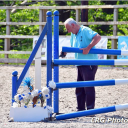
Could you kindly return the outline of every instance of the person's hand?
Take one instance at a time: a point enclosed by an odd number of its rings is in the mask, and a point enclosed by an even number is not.
[[[65,57],[67,53],[66,52],[62,52],[61,50],[61,53],[59,57],[65,58],[63,57]]]
[[[83,54],[88,54],[90,50],[87,46],[86,48],[82,48],[79,50],[83,50]]]

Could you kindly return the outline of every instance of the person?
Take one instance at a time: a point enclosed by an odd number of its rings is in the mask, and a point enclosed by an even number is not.
[[[98,59],[98,55],[96,54],[88,54],[91,48],[95,48],[95,45],[100,41],[101,37],[99,34],[88,27],[81,25],[81,26],[77,24],[77,23],[74,19],[70,18],[68,18],[64,23],[65,27],[69,34],[71,31],[71,37],[70,39],[71,47],[76,47],[81,49],[79,50],[83,50],[83,53],[75,53],[75,59]],[[77,101],[77,111],[81,111],[85,110],[94,109],[95,105],[95,88],[93,87],[82,87],[80,88],[76,88],[75,92]],[[77,81],[90,81],[95,79],[95,75],[97,71],[98,66],[96,65],[77,65]],[[64,53],[65,55],[67,54],[65,53]]]

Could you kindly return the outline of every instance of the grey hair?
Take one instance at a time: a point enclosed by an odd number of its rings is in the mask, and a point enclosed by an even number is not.
[[[73,24],[77,24],[77,22],[72,18],[68,18],[64,23],[64,25],[69,24],[69,25]]]

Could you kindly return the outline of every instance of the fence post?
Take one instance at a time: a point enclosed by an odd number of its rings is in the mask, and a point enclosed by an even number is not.
[[[52,79],[52,12],[48,11],[47,12],[47,88],[48,86],[49,81],[53,80]],[[50,88],[50,99],[47,99],[47,104],[48,106],[52,106],[52,91]]]
[[[10,39],[9,38],[5,38],[4,45],[4,51],[9,51],[10,49]],[[7,9],[6,12],[6,21],[7,23],[10,22],[10,9]],[[10,25],[6,25],[6,35],[10,35]],[[5,54],[5,58],[8,58],[8,54]]]
[[[76,22],[79,22],[80,20],[80,10],[78,9],[76,9]]]
[[[59,57],[59,12],[58,11],[54,11],[54,59],[58,59]],[[54,102],[53,100],[54,113],[59,113],[59,90],[57,90],[59,89],[55,90],[53,96],[54,94],[53,98]],[[59,82],[59,67],[58,66],[54,66],[54,82]]]
[[[112,39],[111,49],[117,49],[117,39]],[[118,9],[116,8],[114,8],[114,15],[113,19],[114,17],[113,21],[118,21]],[[113,36],[117,36],[117,25],[113,25]],[[116,59],[118,57],[114,56],[111,56],[111,59]]]
[[[12,78],[12,105],[14,101],[14,96],[16,95],[18,87],[17,84],[17,80],[18,76],[17,78],[18,73],[19,72],[15,71],[11,74],[13,75]]]
[[[39,22],[46,22],[46,11],[48,10],[44,9],[46,10],[40,9],[39,12]],[[39,28],[39,35],[40,35],[43,29],[44,25],[40,25]]]

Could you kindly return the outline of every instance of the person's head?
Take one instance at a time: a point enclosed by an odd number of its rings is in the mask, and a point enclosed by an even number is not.
[[[66,30],[67,28],[68,33],[72,32],[73,34],[77,34],[79,30],[80,27],[77,23],[73,18],[68,18],[64,23]]]

